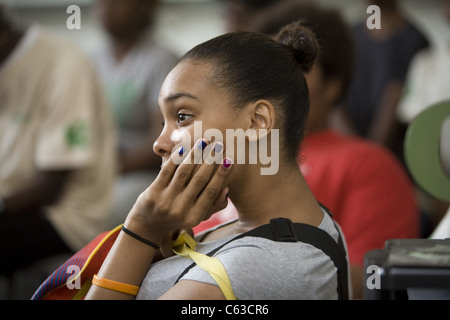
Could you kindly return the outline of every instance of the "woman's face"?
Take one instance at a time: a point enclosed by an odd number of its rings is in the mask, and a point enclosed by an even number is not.
[[[212,69],[208,64],[185,59],[173,69],[166,78],[162,86],[159,97],[159,107],[164,119],[163,129],[159,137],[154,144],[153,148],[155,153],[162,157],[163,164],[167,161],[172,153],[176,151],[175,147],[179,146],[181,141],[190,141],[190,148],[199,139],[203,137],[206,130],[216,129],[222,133],[222,137],[215,136],[213,140],[222,140],[225,145],[226,129],[244,128],[246,124],[246,119],[241,117],[232,106],[229,94],[208,81],[213,76]]]

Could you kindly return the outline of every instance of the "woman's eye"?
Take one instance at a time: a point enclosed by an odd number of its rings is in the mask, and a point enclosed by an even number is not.
[[[193,117],[191,115],[179,113],[177,116],[177,122],[180,123],[181,123],[188,120]]]

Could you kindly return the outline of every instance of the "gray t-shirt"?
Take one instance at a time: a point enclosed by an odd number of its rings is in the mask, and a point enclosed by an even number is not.
[[[298,299],[337,299],[337,269],[329,257],[320,250],[309,244],[299,242],[293,243],[279,242],[257,237],[245,237],[229,243],[219,250],[215,255],[223,264],[228,274],[235,296],[241,300],[258,299],[262,300],[279,299],[287,300]],[[193,262],[189,258],[174,256],[152,264],[141,286],[137,299],[157,299],[174,285],[180,274]],[[218,286],[215,280],[206,272],[196,265],[180,279],[187,280],[193,280]],[[208,253],[237,235],[233,235],[218,240],[207,242],[199,242],[196,251],[203,253]],[[338,236],[338,231],[328,214],[324,214],[324,218],[319,227],[330,234],[337,242]]]

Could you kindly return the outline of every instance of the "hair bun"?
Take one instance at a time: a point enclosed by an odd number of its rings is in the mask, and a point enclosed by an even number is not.
[[[300,65],[303,72],[308,72],[313,65],[316,58],[319,54],[320,48],[314,32],[310,29],[308,27],[302,26],[300,22],[295,22],[283,27],[278,34],[276,38],[276,41],[290,48],[296,61]]]

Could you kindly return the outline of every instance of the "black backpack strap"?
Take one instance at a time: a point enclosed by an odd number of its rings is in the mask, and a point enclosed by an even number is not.
[[[273,241],[286,242],[302,242],[310,244],[319,249],[329,256],[338,270],[338,295],[339,299],[349,299],[348,292],[348,278],[346,253],[341,236],[339,234],[339,244],[325,231],[319,228],[307,224],[297,223],[292,223],[289,219],[281,218],[271,219],[270,223],[256,228],[237,236],[211,251],[206,254],[212,256],[223,247],[233,241],[248,236],[265,238]],[[192,262],[178,278],[176,283],[196,264]]]
[[[349,299],[348,284],[348,268],[345,248],[340,232],[338,243],[325,231],[311,225],[299,223],[292,223],[289,219],[277,218],[270,221],[269,227],[263,226],[255,229],[248,232],[247,236],[260,236],[274,241],[289,242],[296,242],[298,241],[309,244],[319,249],[329,256],[337,269],[338,283],[338,296],[340,300],[345,300]]]

